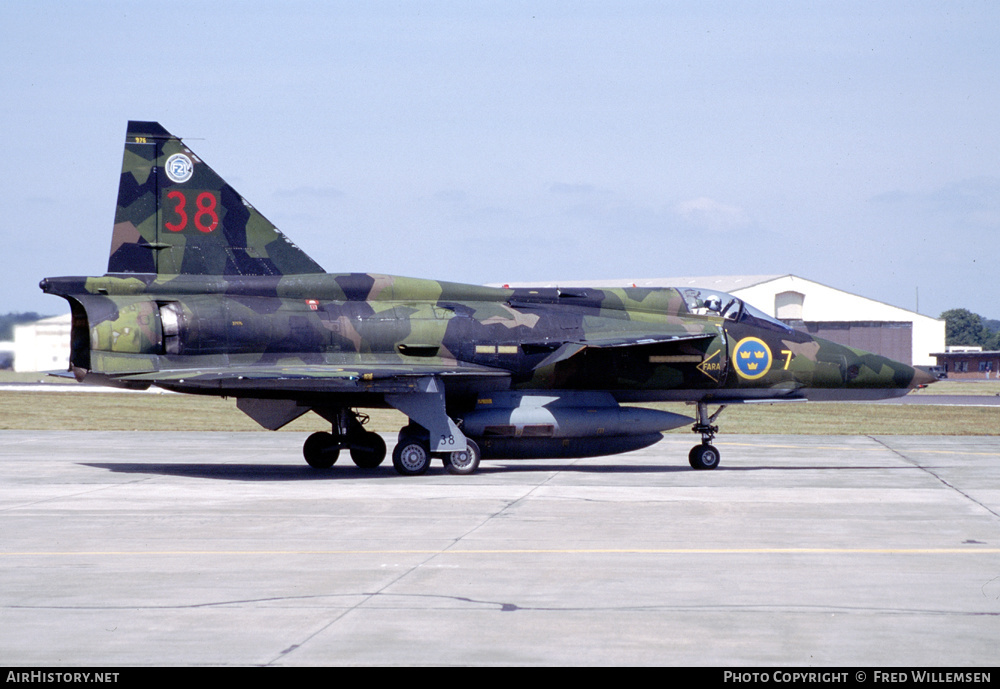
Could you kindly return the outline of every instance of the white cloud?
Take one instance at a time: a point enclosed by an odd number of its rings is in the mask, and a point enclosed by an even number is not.
[[[698,197],[675,205],[673,210],[687,221],[701,226],[711,231],[725,231],[744,227],[750,225],[750,218],[746,211],[739,207],[722,203],[706,197]]]

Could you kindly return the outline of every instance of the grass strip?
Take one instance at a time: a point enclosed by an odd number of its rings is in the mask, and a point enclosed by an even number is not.
[[[264,430],[236,408],[235,400],[194,395],[106,392],[0,392],[0,430],[52,430],[253,431]],[[725,410],[717,421],[722,433],[821,435],[1000,435],[1000,407],[835,403],[732,405]],[[405,416],[396,410],[364,409],[372,419],[366,428],[379,432],[395,432],[407,422]],[[329,424],[310,412],[282,429],[297,432],[329,430]],[[691,416],[694,412],[693,406],[681,404],[653,404],[648,406]],[[689,433],[684,427],[674,432]]]

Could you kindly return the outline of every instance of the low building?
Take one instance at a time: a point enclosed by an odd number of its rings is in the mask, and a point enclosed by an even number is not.
[[[1000,379],[1000,351],[983,351],[978,347],[948,347],[946,352],[935,353],[937,364],[945,373],[949,379],[966,379],[973,380]]]
[[[14,371],[21,372],[68,370],[69,363],[71,320],[70,313],[30,323],[14,326]]]

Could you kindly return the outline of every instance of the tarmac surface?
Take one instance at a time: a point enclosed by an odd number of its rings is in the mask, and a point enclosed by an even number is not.
[[[947,395],[911,393],[901,397],[875,401],[874,404],[906,404],[948,406],[982,406],[987,407],[1000,406],[1000,396],[994,395]]]
[[[995,666],[1000,628],[1000,437],[719,436],[722,467],[701,473],[686,466],[691,433],[670,434],[656,446],[625,455],[579,460],[485,461],[474,476],[452,476],[436,465],[424,477],[400,478],[388,462],[371,474],[359,470],[345,456],[329,471],[311,470],[300,458],[302,435],[294,433],[0,432],[0,655],[7,666],[252,665],[599,665]]]

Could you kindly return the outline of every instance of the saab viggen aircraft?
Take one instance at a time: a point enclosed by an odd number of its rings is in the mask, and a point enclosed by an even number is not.
[[[590,289],[505,289],[368,273],[327,274],[185,145],[156,122],[131,121],[128,126],[108,268],[105,276],[45,278],[41,290],[67,299],[72,313],[70,372],[80,381],[134,389],[156,386],[173,391],[235,398],[238,408],[272,431],[311,411],[331,423],[331,432],[312,433],[303,446],[304,459],[315,468],[329,468],[345,448],[359,468],[377,467],[387,455],[384,439],[364,428],[365,408],[392,407],[409,417],[391,456],[397,472],[406,475],[422,474],[436,457],[454,474],[474,473],[482,458],[541,458],[597,456],[639,449],[661,440],[661,432],[689,424],[702,440],[688,455],[694,469],[714,469],[719,463],[714,422],[723,406],[734,403],[803,400],[868,400],[897,396],[935,379],[929,374],[893,360],[800,333],[732,296],[711,290],[662,288]],[[697,418],[622,404],[680,400],[695,405]]]

